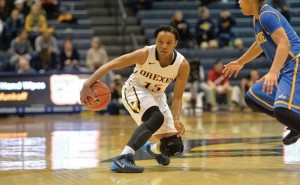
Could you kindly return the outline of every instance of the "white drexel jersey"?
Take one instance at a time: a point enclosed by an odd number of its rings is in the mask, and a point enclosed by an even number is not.
[[[168,85],[177,77],[180,66],[185,57],[175,50],[173,50],[173,56],[171,64],[165,67],[161,67],[160,63],[157,59],[158,55],[156,51],[156,45],[151,45],[153,46],[146,46],[146,48],[148,48],[149,53],[148,57],[146,61],[143,65],[136,64],[133,74],[129,77],[128,81],[131,81],[131,83],[137,85],[145,87],[145,89],[149,90],[153,95],[159,95],[163,94]]]

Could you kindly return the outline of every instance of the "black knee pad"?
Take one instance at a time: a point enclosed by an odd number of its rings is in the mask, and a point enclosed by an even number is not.
[[[159,109],[159,107],[157,106],[153,106],[146,110],[142,117],[143,124],[152,132],[152,134],[156,132],[162,125],[164,122],[164,116]]]
[[[160,149],[162,154],[169,156],[174,156],[179,154],[183,152],[184,146],[182,142],[181,137],[177,137],[177,135],[174,135],[169,137],[163,138],[159,141],[161,142]]]
[[[264,113],[272,117],[273,117],[273,111],[271,111],[263,107],[255,102],[246,95],[245,97],[245,101],[249,108],[250,108],[254,111]]]

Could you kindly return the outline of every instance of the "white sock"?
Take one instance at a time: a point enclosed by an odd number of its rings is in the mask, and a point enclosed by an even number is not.
[[[157,154],[161,154],[160,150],[158,149],[160,144],[161,143],[154,143],[156,144],[151,144],[150,149],[153,153]],[[159,145],[158,146],[158,144],[159,144]]]
[[[121,154],[122,155],[132,153],[130,154],[135,154],[135,152],[131,147],[127,146],[125,146]]]

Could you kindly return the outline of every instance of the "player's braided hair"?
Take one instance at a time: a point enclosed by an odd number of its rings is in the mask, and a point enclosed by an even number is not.
[[[175,37],[176,40],[179,40],[179,34],[176,28],[173,27],[168,25],[163,25],[158,27],[157,27],[154,33],[154,37],[157,38],[157,36],[159,33],[159,32],[163,31],[173,33]]]

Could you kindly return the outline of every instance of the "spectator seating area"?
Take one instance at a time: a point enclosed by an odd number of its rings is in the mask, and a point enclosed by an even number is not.
[[[82,0],[76,0],[78,1],[70,0],[60,0],[61,5],[59,6],[63,10],[69,10],[70,14],[71,12],[77,20],[77,24],[61,23],[56,20],[49,20],[48,22],[49,26],[51,26],[55,28],[55,35],[58,40],[59,46],[61,48],[63,44],[64,39],[68,36],[70,36],[73,40],[73,42],[75,46],[78,50],[80,55],[80,61],[81,65],[85,65],[86,53],[87,51],[90,47],[91,38],[93,37],[94,33],[92,29],[91,28],[91,22],[87,11],[85,2]]]
[[[53,27],[55,31],[54,32],[54,36],[57,38],[60,51],[62,49],[64,40],[67,37],[72,37],[74,46],[78,49],[80,56],[80,62],[81,66],[85,66],[86,53],[90,46],[91,39],[94,34],[93,29],[91,29],[91,23],[86,6],[84,1],[80,0],[76,1],[70,0],[60,0],[60,11],[66,13],[64,12],[69,12],[74,16],[77,21],[78,22],[73,24],[69,23],[63,23],[56,20],[48,20],[48,27]],[[0,62],[3,63],[8,61],[11,55],[9,51],[0,51]]]
[[[60,0],[60,10],[63,12],[71,12],[77,20],[77,24],[62,23],[55,20],[48,20],[48,25],[55,28],[55,35],[58,40],[59,48],[62,48],[63,41],[68,36],[72,37],[75,47],[79,50],[80,58],[80,62],[81,66],[85,66],[86,52],[90,46],[91,38],[95,33],[103,40],[104,46],[106,43],[113,44],[115,43],[109,40],[111,37],[104,35],[98,35],[102,32],[98,33],[96,28],[92,28],[93,24],[92,19],[98,19],[92,15],[93,11],[89,12],[88,9],[95,10],[95,7],[90,7],[93,5],[92,0],[86,1],[80,0],[76,1],[70,0]],[[139,10],[136,16],[141,25],[141,29],[149,44],[154,44],[153,31],[158,25],[165,24],[169,24],[171,17],[175,10],[181,10],[185,17],[191,28],[191,33],[193,34],[195,30],[195,25],[199,15],[198,11],[199,1],[166,1],[154,1],[153,6],[151,10]],[[225,9],[230,9],[232,17],[236,18],[237,24],[232,28],[236,38],[242,38],[242,39],[246,48],[250,46],[254,39],[253,31],[251,27],[252,19],[244,16],[236,6],[236,0],[229,0],[225,3],[218,1],[213,1],[207,5],[210,10],[211,17],[216,23],[220,10]],[[180,52],[185,55],[187,59],[193,59],[198,58],[204,66],[206,77],[208,72],[212,67],[216,59],[220,58],[226,63],[239,57],[245,50],[241,51],[229,48],[216,49],[210,50],[203,50],[197,47],[195,47],[188,49],[179,49]],[[271,64],[271,62],[267,61],[264,57],[260,57],[253,62],[246,65],[245,70],[241,71],[241,75],[236,79],[231,81],[234,84],[238,84],[238,80],[242,77],[246,76],[251,69],[258,69],[261,75],[265,73]],[[297,0],[289,0],[292,24],[299,35],[300,33],[300,2]],[[9,58],[9,52],[0,52],[0,62],[7,61]],[[108,46],[108,55],[112,58],[117,57],[116,52]],[[142,36],[137,36],[141,48],[143,40]],[[118,36],[118,40],[113,39],[117,44],[121,44],[120,39]],[[105,25],[107,24],[97,23],[98,27]],[[126,76],[129,71],[124,73],[120,71],[121,74]],[[98,18],[105,15],[99,12]],[[130,32],[130,25],[127,31],[129,36]],[[118,55],[122,54],[118,48]],[[101,7],[101,11],[105,9],[105,7]],[[129,20],[134,18],[132,15]],[[133,20],[134,23],[138,21]],[[128,12],[128,7],[126,9]]]
[[[133,50],[134,46],[131,39],[131,33],[134,33],[138,43],[141,48],[145,43],[145,37],[136,17],[132,15],[131,9],[125,0],[124,3],[128,14],[125,41],[126,50],[123,52],[123,37],[120,33],[122,28],[121,23],[121,14],[116,3],[117,1],[80,0],[76,1],[72,0],[59,0],[60,8],[61,12],[69,12],[77,19],[77,23],[73,24],[67,23],[62,23],[56,20],[48,20],[48,26],[55,28],[54,36],[58,39],[59,49],[63,49],[63,42],[66,37],[71,37],[75,48],[78,49],[80,57],[80,67],[86,67],[86,57],[87,51],[91,46],[91,38],[95,35],[100,37],[108,53],[110,59],[115,58],[125,53]],[[8,62],[11,55],[8,51],[0,51],[0,68],[2,63]],[[132,70],[126,70],[118,72],[127,76]],[[118,19],[115,19],[117,15]]]
[[[149,44],[153,44],[156,41],[153,37],[153,33],[158,24],[170,24],[170,19],[175,10],[181,10],[185,17],[191,28],[191,33],[193,34],[195,30],[195,26],[199,15],[198,10],[199,2],[195,1],[154,1],[152,10],[140,10],[137,14],[138,17],[144,30],[145,35],[148,40]],[[251,45],[254,40],[254,33],[251,27],[252,19],[248,17],[243,16],[240,9],[236,8],[236,0],[228,0],[228,2],[224,3],[220,1],[213,2],[208,5],[211,17],[216,23],[219,12],[223,9],[229,9],[232,16],[236,19],[237,23],[233,28],[233,31],[236,37],[243,40],[245,48],[246,49]],[[196,48],[184,49],[179,49],[180,52],[189,59],[198,58],[204,67],[206,75],[207,76],[208,71],[212,68],[215,60],[219,58],[223,60],[226,63],[233,60],[242,55],[245,50],[241,51],[229,48],[206,50],[202,50],[197,47]],[[246,76],[251,69],[258,69],[261,75],[266,73],[271,63],[262,56],[251,63],[246,65],[244,71],[243,69],[237,79],[231,81],[232,84],[238,84],[240,78]],[[300,4],[298,0],[289,0],[291,16],[292,16],[292,24],[299,35],[300,33]]]
[[[94,35],[100,38],[108,54],[109,59],[115,58],[121,55],[132,51],[137,48],[142,47],[147,44],[151,45],[155,43],[155,39],[153,33],[156,27],[160,25],[169,25],[171,21],[172,16],[176,10],[180,10],[190,27],[191,35],[195,42],[195,29],[199,16],[198,8],[201,1],[193,0],[154,0],[151,9],[139,9],[137,12],[133,11],[129,0],[123,0],[127,16],[121,13],[120,5],[117,0],[59,0],[60,13],[70,13],[76,18],[76,23],[64,23],[51,19],[47,21],[48,27],[54,27],[54,35],[58,41],[59,50],[62,50],[66,38],[72,38],[74,47],[79,51],[80,59],[80,69],[75,72],[91,72],[86,65],[86,57],[88,49],[92,46],[91,41]],[[184,55],[190,61],[200,60],[204,70],[206,79],[209,72],[213,67],[216,60],[221,59],[225,64],[240,57],[253,42],[255,38],[251,18],[243,16],[240,10],[236,5],[236,0],[214,0],[209,2],[207,6],[210,12],[210,16],[216,25],[220,12],[225,9],[230,11],[231,15],[236,21],[236,25],[233,26],[234,38],[239,38],[243,41],[244,49],[235,49],[231,45],[220,48],[210,48],[204,49],[195,44],[188,48],[181,47],[177,50]],[[263,55],[245,66],[244,70],[241,70],[238,78],[230,78],[230,84],[239,86],[241,78],[246,77],[252,69],[257,69],[261,76],[266,74],[272,64]],[[289,0],[291,22],[296,32],[300,35],[300,4],[299,0]],[[0,70],[3,63],[7,63],[11,57],[10,52],[0,52]],[[114,72],[120,74],[123,78],[127,78],[132,72],[133,68],[127,68]],[[73,72],[75,71],[52,70],[39,70],[39,72]],[[174,84],[173,82],[167,90],[167,94],[171,94]],[[6,75],[5,71],[0,71],[1,75]],[[203,93],[200,98],[202,99]]]

